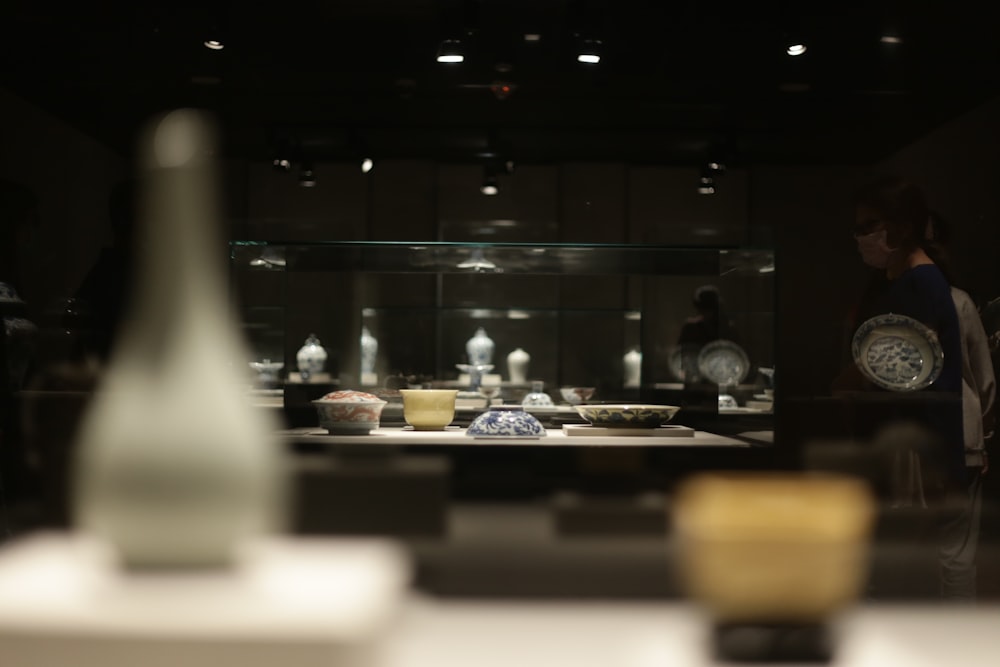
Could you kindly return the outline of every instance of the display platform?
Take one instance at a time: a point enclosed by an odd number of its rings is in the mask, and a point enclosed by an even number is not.
[[[377,666],[378,646],[395,619],[411,580],[409,557],[404,550],[386,538],[273,538],[246,545],[232,570],[125,571],[116,566],[112,550],[103,542],[76,533],[38,533],[0,549],[0,664],[27,667],[122,667],[213,666],[225,664],[256,667],[284,664],[298,667]]]
[[[481,446],[485,444],[516,447],[613,447],[617,446],[634,447],[750,447],[747,442],[734,438],[696,430],[685,437],[678,437],[674,434],[666,435],[630,435],[572,436],[562,429],[546,428],[546,436],[533,438],[514,437],[496,438],[474,438],[466,435],[466,429],[459,427],[449,427],[443,431],[416,431],[406,427],[380,427],[365,435],[332,435],[318,427],[283,430],[278,433],[285,439],[312,444],[389,446]]]

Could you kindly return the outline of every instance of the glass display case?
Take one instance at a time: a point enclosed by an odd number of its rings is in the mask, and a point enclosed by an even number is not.
[[[360,242],[292,243],[232,240],[231,267],[235,303],[258,369],[284,365],[275,375],[259,374],[256,389],[282,395],[287,414],[333,387],[376,390],[390,386],[463,387],[471,381],[468,364],[485,362],[482,378],[495,402],[520,403],[538,381],[557,407],[566,404],[561,389],[572,387],[594,388],[588,402],[641,402],[683,406],[675,420],[709,430],[726,431],[738,420],[752,419],[769,429],[774,386],[775,258],[769,247],[689,248],[618,244],[411,242]],[[311,334],[318,338],[327,355],[322,373],[303,378],[295,356]],[[490,343],[484,352],[477,349],[477,335]]]

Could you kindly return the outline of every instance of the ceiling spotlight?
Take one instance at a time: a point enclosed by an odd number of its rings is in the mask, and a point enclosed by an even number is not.
[[[598,64],[601,60],[602,44],[600,40],[587,39],[582,42],[577,54],[577,61],[586,64]]]
[[[307,163],[303,163],[300,169],[298,180],[301,187],[309,187],[307,188],[315,187],[317,183],[315,172],[311,164]]]
[[[371,172],[374,167],[374,161],[370,158],[363,158],[361,165],[361,169],[362,173],[367,173]]]
[[[529,42],[537,42],[541,41],[541,34],[537,33],[525,33],[523,36],[524,41]]]
[[[703,171],[699,181],[698,189],[697,190],[699,194],[706,195],[710,195],[715,194],[716,191],[714,178],[709,171]]]
[[[786,47],[786,53],[790,56],[799,56],[804,54],[807,50],[807,46],[800,42],[789,43]]]
[[[436,58],[437,62],[442,63],[460,63],[464,61],[464,53],[461,42],[454,39],[449,39],[443,41],[439,47]]]
[[[706,163],[706,170],[710,172],[715,172],[720,173],[725,171],[726,166],[723,162],[719,161],[710,161]]]
[[[494,174],[487,174],[484,178],[483,182],[480,188],[481,193],[488,196],[493,196],[498,194],[499,190],[497,178]]]
[[[275,158],[273,161],[273,168],[277,171],[286,172],[290,171],[291,167],[291,161],[285,158]]]
[[[880,42],[884,44],[891,44],[889,45],[901,44],[903,40],[899,35],[893,34],[884,34],[880,36]]]
[[[203,43],[205,47],[211,50],[221,50],[225,48],[224,43],[219,40],[205,40]]]

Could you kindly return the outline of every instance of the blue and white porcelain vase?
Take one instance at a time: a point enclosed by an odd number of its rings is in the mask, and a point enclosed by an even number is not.
[[[310,334],[307,338],[304,344],[298,351],[296,357],[297,365],[303,380],[307,381],[310,377],[323,371],[327,357],[327,353],[320,343],[320,341],[314,334]]]
[[[468,340],[466,344],[466,350],[470,365],[484,365],[491,364],[495,346],[494,342],[487,334],[484,328],[479,327],[476,331],[473,337]]]

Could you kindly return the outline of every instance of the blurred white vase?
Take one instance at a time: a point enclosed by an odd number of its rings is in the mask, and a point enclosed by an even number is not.
[[[218,189],[213,161],[215,129],[207,117],[193,110],[177,110],[153,119],[140,145],[143,187],[138,222],[141,243],[137,265],[141,267],[130,318],[81,427],[75,471],[75,522],[78,529],[105,538],[116,549],[124,566],[137,568],[218,567],[231,563],[237,547],[248,538],[282,528],[286,496],[283,452],[274,435],[278,426],[266,411],[253,408],[240,389],[249,352],[230,310],[223,262],[225,249],[215,198]]]

